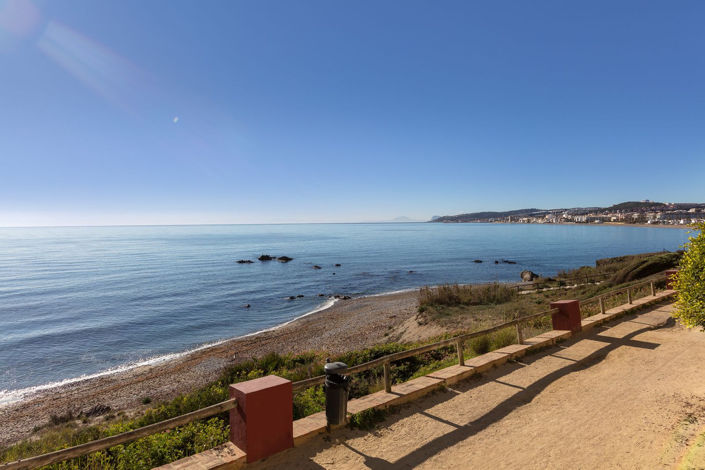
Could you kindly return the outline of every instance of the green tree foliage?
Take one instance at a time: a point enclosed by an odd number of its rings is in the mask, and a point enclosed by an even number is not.
[[[677,309],[674,315],[684,324],[689,327],[701,326],[705,330],[705,223],[701,222],[694,226],[697,235],[689,237],[689,242],[684,246],[686,250],[681,260],[679,273],[676,278],[675,286],[678,292],[677,297]]]

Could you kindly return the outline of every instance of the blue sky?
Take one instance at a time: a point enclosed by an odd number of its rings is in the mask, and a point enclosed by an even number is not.
[[[32,225],[377,221],[403,216],[421,219],[467,211],[605,205],[628,200],[705,201],[705,57],[704,2],[697,1],[612,2],[518,1],[487,2],[187,1],[0,0],[0,225]]]

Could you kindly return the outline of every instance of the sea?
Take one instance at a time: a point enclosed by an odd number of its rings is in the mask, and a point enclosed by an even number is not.
[[[519,282],[519,273],[526,269],[545,276],[584,265],[594,265],[596,259],[627,254],[679,249],[687,240],[687,231],[679,229],[598,225],[380,223],[376,224],[321,224],[0,228],[0,406],[10,404],[40,390],[141,365],[157,363],[221,341],[269,329],[330,306],[334,295],[367,296],[447,283]],[[262,254],[293,257],[289,263],[256,260]],[[239,259],[253,260],[252,264],[236,264]]]

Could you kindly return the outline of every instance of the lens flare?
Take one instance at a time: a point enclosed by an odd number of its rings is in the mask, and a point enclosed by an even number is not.
[[[106,47],[56,21],[50,21],[45,30],[38,40],[37,45],[42,52],[76,78],[100,95],[119,107],[129,110],[131,101],[135,100],[135,93],[139,85],[141,73],[138,68],[128,61],[111,51]]]
[[[34,31],[38,24],[40,19],[40,13],[36,6],[29,0],[6,0],[0,2],[0,30],[19,37],[25,37],[29,35]]]

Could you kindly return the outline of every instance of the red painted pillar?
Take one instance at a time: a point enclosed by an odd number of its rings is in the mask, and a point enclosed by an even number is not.
[[[293,447],[293,395],[292,382],[274,375],[230,385],[230,397],[237,399],[237,407],[230,411],[230,440],[247,454],[247,462],[253,462],[289,448]]]
[[[569,330],[573,332],[579,332],[582,330],[581,321],[580,306],[578,300],[561,300],[550,303],[550,308],[559,310],[558,312],[552,315],[552,324],[554,330]]]
[[[670,269],[665,271],[666,277],[666,288],[670,290],[675,288],[675,281],[674,277],[679,271],[676,269]]]

